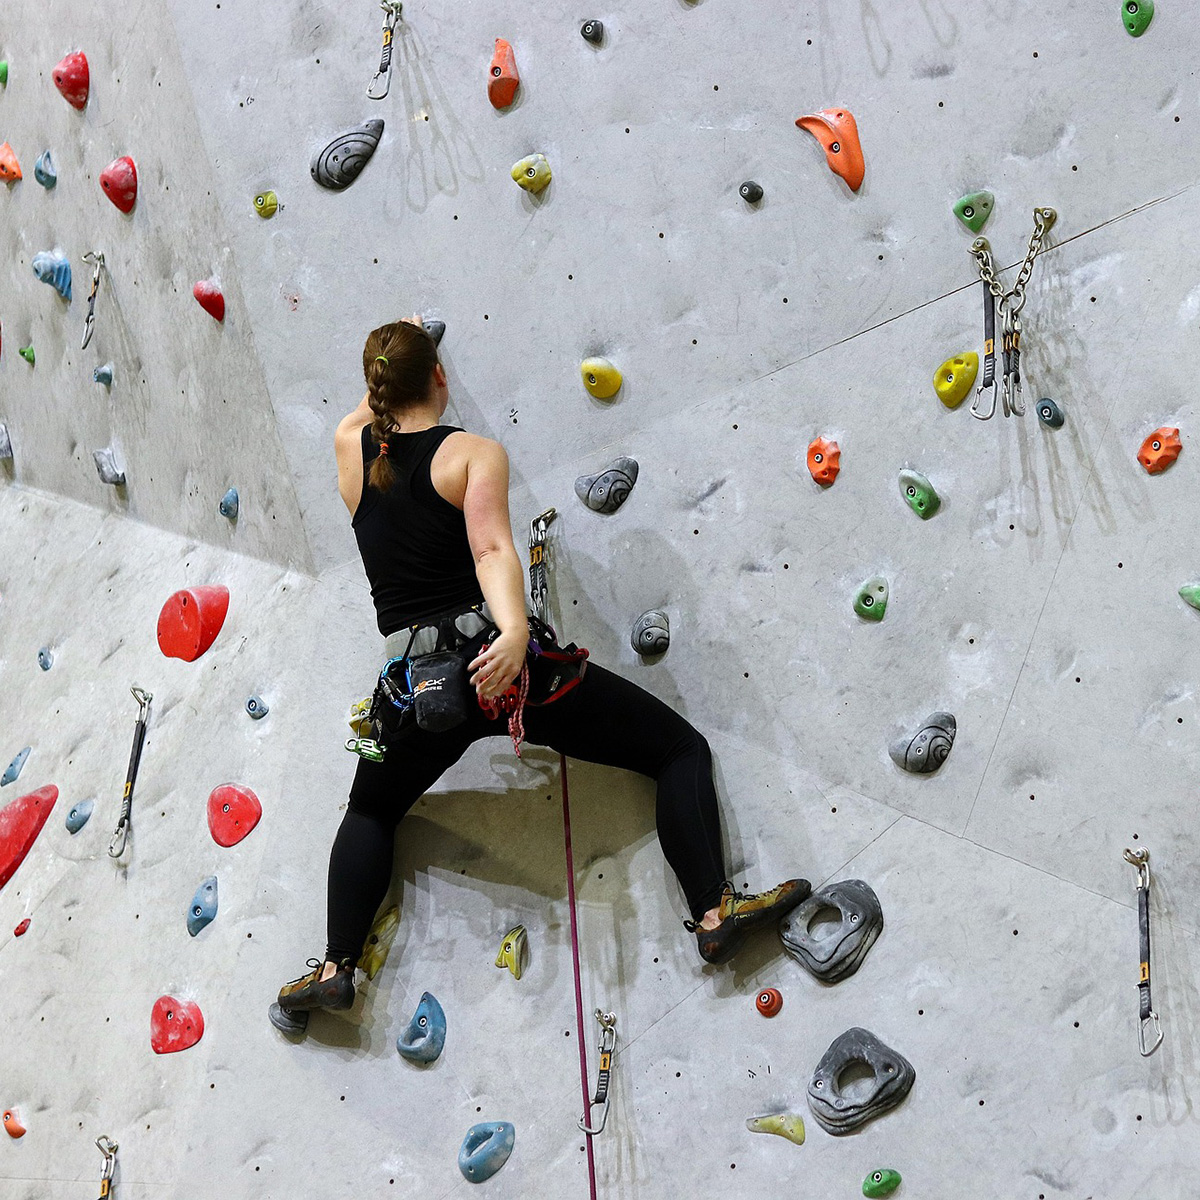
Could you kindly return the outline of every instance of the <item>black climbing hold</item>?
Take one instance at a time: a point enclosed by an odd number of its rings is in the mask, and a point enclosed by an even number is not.
[[[587,41],[593,44],[598,44],[602,41],[604,30],[602,22],[594,19],[589,19],[582,24],[580,32],[582,37]]]
[[[749,203],[757,203],[762,200],[764,193],[762,187],[756,182],[752,180],[747,180],[740,185],[739,192],[742,198]]]
[[[667,614],[661,610],[649,610],[638,617],[632,629],[631,642],[633,649],[640,655],[648,656],[662,654],[668,649],[670,641],[669,622]]]
[[[876,1117],[896,1106],[907,1096],[915,1080],[915,1070],[905,1058],[887,1046],[871,1032],[855,1026],[836,1038],[823,1055],[808,1086],[808,1102],[814,1117],[827,1132],[837,1135],[852,1132]],[[838,1078],[852,1064],[863,1064],[873,1072],[873,1082],[865,1094],[857,1089],[853,1098],[841,1093]]]
[[[865,881],[854,879],[837,882],[818,890],[780,922],[780,934],[785,950],[815,977],[832,984],[851,975],[858,969],[883,927],[883,916],[877,895]],[[819,925],[815,931],[809,927],[822,909],[836,909],[840,915],[840,923],[835,926]]]
[[[302,1010],[294,1011],[283,1008],[276,1002],[271,1004],[268,1011],[269,1019],[275,1028],[288,1035],[299,1036],[306,1032],[309,1015],[308,1011]]]
[[[313,179],[320,185],[332,190],[341,190],[349,186],[358,176],[377,148],[384,128],[384,122],[380,119],[371,119],[358,126],[339,135],[313,157],[310,170]]]
[[[1064,414],[1052,398],[1044,397],[1037,402],[1037,414],[1040,421],[1048,427],[1056,429],[1061,427],[1065,421]]]

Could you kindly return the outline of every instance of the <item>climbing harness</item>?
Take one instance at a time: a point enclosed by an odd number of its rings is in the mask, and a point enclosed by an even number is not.
[[[95,325],[95,306],[100,284],[101,271],[105,263],[104,252],[90,251],[83,255],[83,261],[93,264],[93,271],[91,287],[88,299],[88,310],[80,349],[86,349],[89,344],[93,334]]]
[[[590,1127],[585,1118],[579,1118],[578,1127],[587,1134],[593,1136],[602,1132],[607,1121],[610,1100],[609,1093],[612,1055],[616,1046],[615,1013],[605,1013],[598,1007],[595,1011],[595,1017],[600,1025],[599,1044],[599,1067],[596,1092],[590,1103],[594,1105],[602,1105],[601,1119],[595,1128]]]
[[[984,286],[984,372],[969,412],[980,420],[990,420],[996,411],[995,345],[996,307],[1000,310],[1003,375],[1001,399],[1005,416],[1022,416],[1026,412],[1020,372],[1021,313],[1026,301],[1025,292],[1037,257],[1042,251],[1045,237],[1057,220],[1057,212],[1052,207],[1040,206],[1034,208],[1034,226],[1025,257],[1012,288],[1006,293],[998,281],[990,241],[982,236],[975,239],[970,248]],[[989,389],[991,393],[991,406],[985,411],[980,407],[984,394]]]
[[[1134,866],[1137,873],[1136,886],[1138,905],[1140,965],[1138,988],[1139,992],[1139,1009],[1138,1042],[1141,1055],[1147,1057],[1153,1054],[1164,1038],[1158,1015],[1153,1008],[1151,995],[1149,898],[1151,881],[1148,849],[1141,847],[1136,850],[1126,848],[1123,853],[1124,860]],[[1148,1031],[1153,1037],[1152,1043],[1148,1043]]]
[[[109,854],[113,859],[120,858],[125,849],[130,823],[133,790],[136,779],[146,732],[148,715],[152,694],[133,684],[130,690],[139,704],[139,714],[137,719],[119,819],[108,849]]]
[[[382,48],[379,68],[366,92],[368,99],[381,100],[387,97],[390,89],[390,76],[394,27],[398,20],[402,19],[402,3],[391,0],[383,0],[380,6],[384,13],[382,32]]]
[[[102,1135],[96,1139],[95,1144],[104,1156],[103,1172],[100,1183],[101,1189],[98,1200],[107,1200],[112,1194],[112,1180],[115,1169],[118,1144],[106,1135]]]

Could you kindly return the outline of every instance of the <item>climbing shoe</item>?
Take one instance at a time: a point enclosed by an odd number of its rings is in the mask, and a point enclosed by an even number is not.
[[[324,967],[324,960],[309,959],[306,965],[313,969],[305,975],[284,985],[279,991],[278,1002],[281,1008],[290,1011],[305,1011],[321,1008],[337,1010],[344,1010],[352,1007],[355,995],[354,978],[355,963],[351,960],[346,960],[339,964],[334,974],[323,982],[319,980]]]
[[[703,929],[698,922],[684,921],[685,927],[696,934],[699,953],[708,963],[721,964],[730,960],[741,948],[750,932],[780,918],[808,898],[812,889],[809,881],[797,878],[786,881],[770,891],[756,894],[736,892],[731,882],[726,881],[718,908],[720,922],[714,929]]]

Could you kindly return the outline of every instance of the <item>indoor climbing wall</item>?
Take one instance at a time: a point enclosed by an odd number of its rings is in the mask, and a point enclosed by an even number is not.
[[[900,1197],[1184,1197],[1195,1175],[1200,853],[1194,843],[1200,650],[1194,379],[1200,321],[1197,23],[1181,1],[1110,0],[980,5],[655,0],[587,11],[550,4],[405,2],[381,71],[385,7],[320,0],[278,6],[161,0],[118,22],[104,6],[9,0],[0,49],[0,772],[0,968],[7,985],[0,1037],[0,1192],[15,1199],[95,1195],[111,1137],[117,1197],[340,1195],[588,1196],[557,757],[497,740],[476,747],[401,825],[393,896],[400,922],[382,965],[349,1013],[314,1015],[304,1037],[283,1037],[266,1019],[275,991],[324,948],[325,864],[357,760],[343,749],[350,705],[371,691],[383,648],[334,471],[332,430],[362,397],[361,344],[373,326],[414,312],[443,323],[452,422],[500,439],[511,453],[515,538],[549,506],[552,614],[560,632],[686,714],[712,742],[734,885],[754,891],[799,874],[847,908],[879,934],[845,943],[849,974],[804,962],[828,912],[761,934],[726,968],[703,965],[654,835],[652,785],[637,776],[569,763],[589,1089],[597,1085],[596,1008],[616,1014],[610,1117],[592,1144],[600,1196],[882,1195],[897,1171]],[[867,1029],[916,1073],[893,1110],[844,1135],[815,1086],[825,1051],[850,1029]],[[1152,1056],[1139,1054],[1137,873],[1123,850],[1150,851],[1153,1002],[1165,1036]],[[512,1156],[486,1183],[465,1179],[457,1159],[468,1129],[510,1121]],[[396,1052],[425,992],[446,1014],[445,1048],[427,1065]],[[1022,415],[1005,416],[1005,325],[1021,300]],[[996,387],[987,387],[980,261],[996,265]],[[506,933],[528,931],[520,976],[495,964]],[[851,1111],[873,1085],[857,1067],[837,1083]],[[127,765],[145,730],[128,822],[121,819]]]

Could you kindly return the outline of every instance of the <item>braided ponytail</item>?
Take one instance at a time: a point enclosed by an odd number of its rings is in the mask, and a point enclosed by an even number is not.
[[[368,403],[375,417],[370,426],[372,438],[380,447],[380,454],[371,465],[368,483],[382,492],[389,490],[395,481],[395,473],[388,459],[388,431],[400,422],[405,412],[426,398],[438,360],[436,345],[422,327],[406,321],[398,321],[376,328],[367,338],[363,354],[363,364],[368,394]]]

